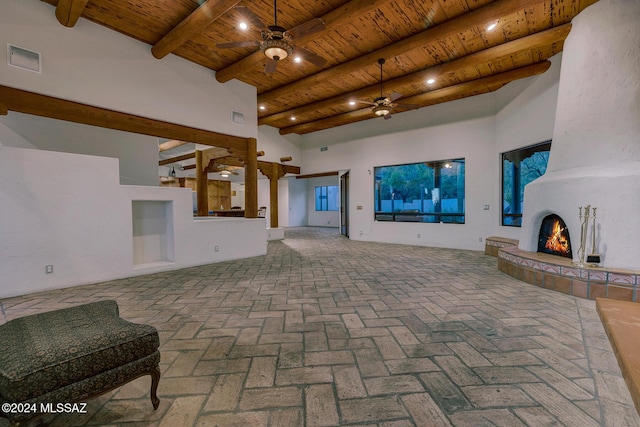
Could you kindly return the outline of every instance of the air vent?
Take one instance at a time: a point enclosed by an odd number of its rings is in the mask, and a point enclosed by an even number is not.
[[[232,111],[232,122],[237,124],[244,125],[244,114],[236,111]]]
[[[8,45],[8,64],[14,67],[34,72],[41,73],[41,58],[39,53],[35,52],[9,44]]]

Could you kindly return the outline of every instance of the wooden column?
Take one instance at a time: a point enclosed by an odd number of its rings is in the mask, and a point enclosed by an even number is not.
[[[208,181],[207,174],[204,170],[206,166],[203,163],[203,154],[201,150],[196,150],[196,182],[197,204],[197,212],[198,216],[208,216]]]
[[[258,201],[257,178],[258,171],[257,150],[257,140],[254,138],[247,138],[247,153],[244,171],[245,171],[245,218],[258,218]]]
[[[269,174],[270,184],[270,228],[278,228],[278,184],[280,176],[280,165],[276,163],[271,163],[271,173]]]

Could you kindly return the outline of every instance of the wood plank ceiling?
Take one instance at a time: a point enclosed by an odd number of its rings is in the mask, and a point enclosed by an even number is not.
[[[276,72],[265,72],[266,57],[255,42],[247,47],[221,48],[220,43],[263,40],[257,20],[266,26],[274,25],[274,1],[267,0],[41,0],[56,7],[56,16],[63,25],[73,26],[80,16],[150,45],[150,54],[158,58],[173,54],[216,71],[215,79],[223,83],[235,78],[258,88],[259,123],[279,128],[281,134],[303,134],[368,119],[383,120],[372,112],[372,104],[377,97],[400,97],[392,103],[391,116],[409,110],[493,91],[514,80],[542,73],[549,68],[548,58],[561,51],[573,17],[596,0],[282,0],[277,3],[277,25],[293,31],[293,44],[312,60],[314,55],[326,59],[326,64],[318,66],[307,60],[295,62],[292,55],[277,62]],[[301,24],[317,24],[317,17],[323,22],[318,31],[307,32]],[[249,29],[240,30],[240,21],[249,22]],[[496,23],[495,29],[487,29],[490,23]],[[386,61],[381,68],[379,58]]]

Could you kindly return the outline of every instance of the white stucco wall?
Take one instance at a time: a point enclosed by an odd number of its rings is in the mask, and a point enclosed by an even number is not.
[[[0,151],[0,235],[0,298],[28,293],[187,267],[197,265],[266,254],[266,231],[263,219],[226,218],[194,219],[192,213],[192,197],[190,189],[119,185],[118,159],[2,146]],[[143,225],[141,234],[133,232],[134,202],[161,201],[169,204],[170,213],[167,218],[156,218],[158,211],[149,212],[149,217],[137,218],[150,225],[149,232]],[[169,233],[158,232],[156,219],[168,225]],[[54,265],[53,273],[45,274],[45,265]],[[158,244],[168,242],[168,247],[159,252]],[[145,244],[150,246],[150,254],[141,253]]]
[[[235,80],[224,84],[217,83],[213,71],[196,65],[170,54],[159,61],[151,55],[150,46],[81,18],[74,28],[66,28],[55,19],[55,7],[38,0],[0,0],[0,41],[40,53],[42,61],[42,73],[37,73],[8,66],[6,44],[0,50],[0,84],[7,86],[118,111],[222,133],[246,137],[257,137],[257,108],[255,88]],[[11,111],[8,116],[0,117],[0,123],[20,134],[30,144],[40,149],[91,154],[119,158],[121,182],[125,184],[154,185],[158,184],[157,149],[157,138],[95,128],[87,126],[29,116],[23,117]],[[246,124],[240,125],[231,122],[231,111],[238,111],[244,114]],[[14,141],[3,145],[25,146]]]
[[[158,138],[86,125],[13,112],[9,112],[8,116],[0,116],[0,123],[16,132],[22,137],[29,141],[30,148],[35,148],[43,150],[93,155],[119,159],[119,179],[121,184],[128,185],[142,185],[157,186],[159,181],[158,174]],[[25,145],[5,144],[9,146],[23,146]]]
[[[640,3],[636,0],[601,0],[586,9],[574,18],[571,32],[565,42],[552,147],[547,174],[525,187],[523,223],[519,248],[529,251],[537,251],[537,238],[541,221],[547,215],[553,213],[562,217],[568,227],[575,261],[580,261],[576,252],[580,244],[581,223],[578,215],[580,206],[597,207],[596,234],[596,247],[606,267],[640,269],[640,195],[640,72]],[[589,226],[586,253],[592,252],[592,234]]]
[[[494,210],[484,211],[483,206],[492,202],[496,185],[493,181],[495,164],[494,155],[495,118],[491,114],[486,117],[364,138],[346,142],[331,143],[315,135],[311,144],[303,137],[303,152],[305,173],[312,173],[337,170],[350,170],[350,222],[350,239],[402,243],[441,247],[453,247],[479,250],[484,247],[484,238],[493,225],[492,217]],[[442,160],[462,157],[466,158],[466,224],[402,223],[376,222],[373,218],[373,167],[433,160]],[[438,108],[427,108],[420,111],[425,117]],[[325,151],[319,151],[324,142],[329,148]],[[362,206],[363,210],[357,210],[355,206]],[[443,109],[450,110],[452,106],[447,106]]]
[[[621,162],[640,161],[640,2],[636,0],[602,0],[590,6],[574,18],[571,32],[565,42],[565,52],[560,79],[560,89],[553,137],[554,145],[549,161],[549,172],[574,168],[610,165],[614,167]]]
[[[548,71],[543,74],[532,79],[530,85],[523,90],[521,94],[497,112],[496,117],[496,124],[495,147],[497,154],[495,158],[495,182],[500,183],[502,170],[500,154],[509,151],[547,141],[552,140],[558,94],[558,84],[562,60],[562,54],[558,54],[551,59],[552,64]],[[502,226],[500,215],[502,196],[499,186],[492,204],[495,214],[494,218],[497,236],[519,240],[521,234],[521,227]]]
[[[213,71],[194,64],[171,54],[159,61],[151,55],[151,46],[81,18],[73,28],[63,27],[55,17],[55,7],[38,0],[1,0],[0,5],[0,40],[42,54],[42,74],[23,70],[7,65],[6,48],[0,49],[0,84],[12,87],[128,113],[212,131],[246,137],[257,137],[257,111],[256,88],[235,80],[224,84],[217,83]],[[245,125],[234,124],[231,119],[232,110],[244,113]]]
[[[316,211],[315,206],[315,188],[319,186],[339,186],[339,179],[337,175],[326,177],[310,178],[305,180],[306,184],[306,191],[309,196],[307,199],[307,204],[306,208],[308,213],[307,225],[314,226],[338,228],[340,225],[340,215],[339,211]]]

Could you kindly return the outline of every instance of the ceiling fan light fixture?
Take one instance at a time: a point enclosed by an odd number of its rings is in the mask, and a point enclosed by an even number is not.
[[[285,59],[288,56],[293,52],[292,37],[284,28],[276,26],[270,26],[269,29],[262,31],[263,40],[260,44],[260,48],[265,55],[269,58],[277,61]]]
[[[376,116],[385,116],[389,114],[390,114],[390,110],[388,106],[384,105],[377,105],[372,108],[372,110]]]

